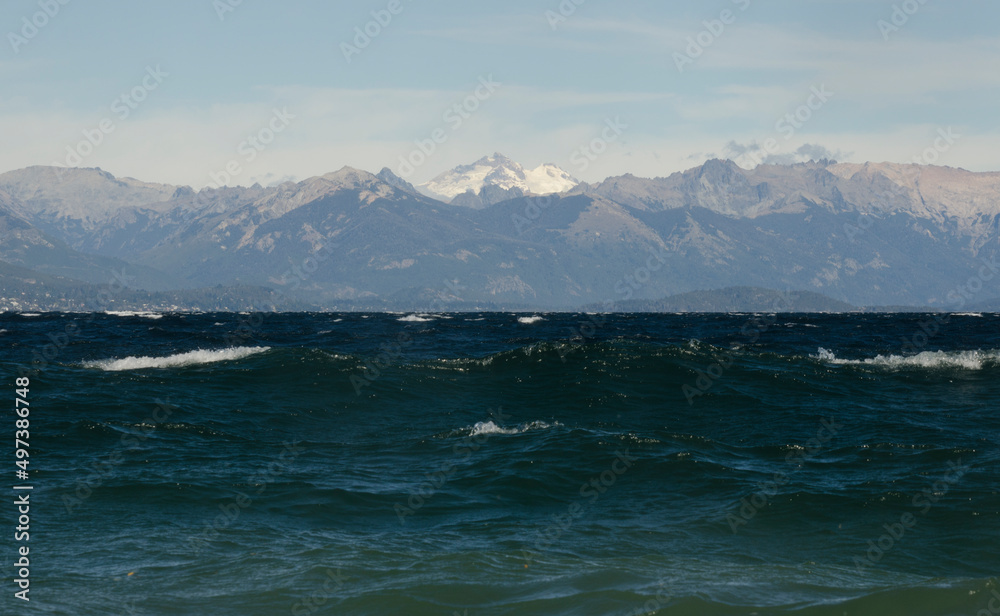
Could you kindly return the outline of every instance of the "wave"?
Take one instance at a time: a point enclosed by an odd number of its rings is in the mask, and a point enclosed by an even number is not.
[[[148,369],[158,369],[184,367],[227,361],[234,361],[268,351],[271,347],[236,347],[222,350],[199,350],[162,357],[138,357],[132,356],[120,359],[111,359],[85,362],[83,367],[100,369],[106,371],[124,371]]]
[[[105,314],[110,316],[129,317],[138,317],[152,319],[161,319],[164,315],[160,313],[148,312],[126,311],[106,311]]]
[[[414,314],[396,319],[400,322],[421,323],[433,321],[433,318],[431,318],[426,315],[420,315]]]
[[[536,421],[519,425],[519,426],[511,428],[506,428],[498,425],[491,420],[486,422],[478,422],[468,430],[468,436],[491,435],[501,434],[508,435],[521,434],[529,431],[550,429],[551,428],[561,426],[558,422],[551,424],[541,421]]]
[[[533,324],[539,322],[544,321],[544,318],[539,316],[532,316],[530,317],[519,317],[518,322],[522,324]]]
[[[959,351],[925,351],[918,354],[908,356],[896,355],[878,355],[873,358],[855,360],[838,358],[833,352],[819,347],[816,359],[838,365],[868,366],[891,369],[908,369],[912,368],[982,370],[984,366],[1000,364],[1000,351],[994,350],[987,351],[981,350]]]
[[[474,437],[486,435],[516,435],[534,431],[548,430],[554,428],[563,427],[563,423],[557,422],[550,423],[542,421],[527,422],[511,427],[500,425],[491,420],[474,423],[473,425],[451,430],[434,435],[433,438],[457,438]]]

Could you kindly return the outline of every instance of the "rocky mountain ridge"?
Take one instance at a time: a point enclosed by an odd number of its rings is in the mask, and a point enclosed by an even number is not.
[[[826,161],[743,170],[730,161],[712,160],[690,170],[661,178],[615,177],[593,184],[578,184],[558,194],[530,195],[516,187],[491,186],[449,204],[429,197],[387,169],[375,174],[347,167],[333,173],[266,188],[259,186],[195,190],[117,178],[97,169],[56,170],[36,167],[0,175],[0,261],[44,274],[100,284],[114,270],[127,270],[137,288],[159,291],[223,286],[267,287],[318,307],[347,302],[413,307],[486,304],[568,309],[596,302],[654,299],[695,291],[739,286],[811,291],[851,305],[959,306],[1000,296],[999,276],[986,277],[1000,245],[1000,173],[973,173],[959,169],[885,163],[856,165]]]

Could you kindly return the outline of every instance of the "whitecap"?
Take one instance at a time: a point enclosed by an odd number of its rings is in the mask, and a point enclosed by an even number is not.
[[[497,425],[494,421],[488,421],[486,422],[479,422],[470,428],[469,436],[490,435],[500,434],[509,435],[520,434],[534,430],[543,430],[562,425],[557,422],[553,424],[540,421],[536,421],[509,428]]]
[[[38,317],[43,316],[39,313],[21,313],[20,316],[25,317],[30,317],[28,318],[34,317]]]
[[[106,311],[105,315],[124,317],[137,317],[153,319],[159,319],[163,317],[163,314],[159,313],[149,312],[127,311]]]
[[[879,355],[875,357],[857,360],[842,359],[837,357],[834,353],[824,348],[819,348],[816,358],[833,364],[844,365],[870,366],[891,369],[909,369],[913,368],[981,370],[985,365],[1000,363],[1000,351],[984,351],[980,350],[964,351],[925,351],[911,356],[893,355]]]
[[[544,318],[540,316],[533,316],[529,317],[519,317],[518,322],[522,324],[533,324],[544,320]]]
[[[433,320],[426,315],[418,315],[414,314],[396,319],[400,322],[407,322],[418,323],[429,322]]]
[[[268,351],[271,347],[236,347],[222,350],[198,350],[162,357],[138,357],[132,356],[120,359],[111,359],[85,362],[83,367],[100,369],[106,371],[120,371],[173,368],[207,364],[226,361],[234,361]]]

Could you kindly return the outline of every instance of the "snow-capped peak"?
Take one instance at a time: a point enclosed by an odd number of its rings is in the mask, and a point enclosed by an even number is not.
[[[439,175],[419,187],[426,193],[436,198],[448,201],[471,190],[478,194],[486,185],[493,185],[505,189],[520,188],[524,193],[537,195],[564,192],[580,183],[568,173],[554,164],[544,164],[534,169],[529,170],[499,153],[485,157],[469,165],[460,166]]]

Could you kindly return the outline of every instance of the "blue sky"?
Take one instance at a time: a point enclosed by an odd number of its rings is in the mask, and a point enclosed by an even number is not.
[[[935,162],[979,171],[1000,170],[997,109],[1000,92],[1000,4],[994,1],[760,0],[677,1],[511,0],[502,3],[406,0],[321,1],[209,0],[136,1],[93,0],[7,0],[0,23],[4,39],[0,60],[0,172],[41,163],[101,167],[117,175],[200,187],[225,174],[232,185],[321,175],[348,165],[375,172],[385,165],[419,183],[448,168],[499,151],[529,166],[553,162],[588,182],[623,173],[658,177],[695,166],[710,157],[731,157],[747,167],[756,159],[787,162],[826,152],[842,161]],[[934,149],[941,128],[960,136]],[[627,127],[620,134],[603,130],[609,119]],[[142,102],[120,99],[134,90]],[[355,38],[367,27],[372,39]]]

